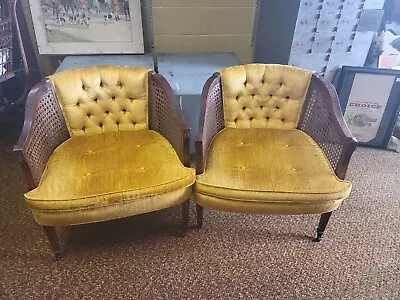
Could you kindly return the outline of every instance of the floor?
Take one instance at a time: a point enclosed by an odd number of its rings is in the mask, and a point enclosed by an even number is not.
[[[193,227],[185,238],[179,237],[180,208],[176,207],[162,211],[119,220],[60,229],[59,233],[65,250],[63,259],[57,263],[53,261],[48,242],[23,202],[23,194],[26,188],[18,172],[18,164],[11,149],[18,136],[22,119],[0,120],[0,299],[400,299],[400,153],[364,148],[357,149],[350,164],[348,175],[354,186],[351,196],[333,215],[327,229],[325,239],[320,243],[311,242],[319,216],[259,216],[206,211],[204,227],[200,230]],[[191,209],[191,225],[195,223],[193,203]]]

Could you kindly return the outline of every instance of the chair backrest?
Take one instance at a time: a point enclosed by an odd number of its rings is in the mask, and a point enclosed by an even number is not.
[[[100,66],[98,67],[91,67],[69,70],[57,73],[49,77],[53,85],[57,99],[59,103],[65,119],[71,137],[80,135],[91,134],[98,134],[103,132],[116,131],[126,131],[146,129],[149,127],[148,114],[148,78],[149,70],[144,68],[109,66]]]
[[[230,67],[219,72],[221,76],[225,127],[240,128],[265,128],[294,129],[297,127],[300,115],[310,82],[312,74],[312,71],[284,65],[266,64],[250,64]]]

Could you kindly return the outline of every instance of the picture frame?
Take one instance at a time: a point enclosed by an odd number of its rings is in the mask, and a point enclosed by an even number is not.
[[[395,127],[400,107],[400,71],[391,69],[370,68],[347,66],[342,66],[333,82],[338,94],[342,112],[345,120],[350,130],[357,140],[359,145],[380,148],[387,148],[391,137]]]
[[[140,0],[29,0],[30,9],[39,52],[41,54],[60,54],[64,55],[85,54],[135,54],[144,53],[141,11],[140,4]]]

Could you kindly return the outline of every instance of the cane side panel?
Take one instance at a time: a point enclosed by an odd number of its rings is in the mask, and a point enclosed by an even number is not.
[[[203,90],[202,97],[202,108],[200,114],[199,130],[196,141],[197,159],[197,173],[202,173],[204,169],[207,152],[212,140],[217,133],[225,127],[223,108],[221,84],[220,76],[214,74],[207,82]]]
[[[189,135],[190,129],[183,117],[179,108],[175,97],[170,87],[165,78],[158,74],[152,73],[149,76],[149,127],[163,135],[171,144],[174,148],[183,164],[186,166],[190,166],[189,149]]]
[[[351,155],[355,148],[355,141],[351,135],[342,117],[338,112],[338,107],[339,103],[336,93],[331,89],[319,78],[313,76],[311,80],[306,100],[298,128],[306,133],[314,139],[323,150],[339,178],[344,178],[348,163]]]
[[[65,121],[57,101],[52,87],[47,80],[38,91],[36,95],[38,99],[37,107],[32,117],[32,121],[28,137],[27,138],[23,147],[23,151],[25,159],[29,167],[35,185],[37,186],[45,169],[48,160],[56,147],[69,138],[69,134],[66,125]],[[28,103],[27,105],[32,105],[32,103]]]

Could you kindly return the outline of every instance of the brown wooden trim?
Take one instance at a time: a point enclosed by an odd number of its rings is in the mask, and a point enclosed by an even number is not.
[[[337,165],[335,172],[339,179],[344,179],[347,171],[348,165],[350,161],[351,157],[357,146],[357,141],[352,134],[349,129],[347,125],[341,112],[339,99],[336,91],[330,81],[321,77],[317,79],[319,79],[323,84],[327,90],[332,100],[330,103],[331,109],[334,114],[335,118],[333,118],[337,123],[338,127],[342,130],[343,135],[345,136],[347,140],[340,158]]]
[[[26,142],[29,136],[31,126],[41,98],[44,92],[43,90],[46,88],[47,80],[45,80],[40,82],[33,86],[33,87],[28,94],[26,102],[25,113],[25,117],[22,132],[18,141],[16,145],[14,146],[13,151],[23,151]]]
[[[61,248],[59,240],[56,232],[56,228],[52,226],[42,226],[45,233],[51,245],[55,257],[55,261],[59,261],[61,258]]]
[[[13,151],[17,153],[20,167],[21,173],[24,178],[29,190],[31,190],[36,187],[33,177],[24,154],[25,144],[29,137],[30,132],[33,119],[41,98],[39,91],[42,91],[45,85],[45,81],[41,81],[33,86],[28,94],[26,102],[24,123],[20,137],[17,143],[13,148]]]
[[[329,94],[332,101],[330,102],[329,103],[333,112],[335,116],[334,120],[336,120],[338,125],[341,129],[344,135],[351,140],[356,141],[353,135],[350,131],[347,125],[341,112],[340,105],[340,104],[337,93],[330,81],[322,77],[320,77],[316,78],[322,82],[324,86],[327,90]]]
[[[197,224],[197,228],[202,228],[203,224],[203,218],[204,212],[204,208],[198,204],[196,204],[196,210]]]
[[[203,138],[205,118],[209,92],[218,84],[220,83],[220,77],[219,73],[214,73],[211,77],[210,76],[204,85],[201,96],[201,101],[199,121],[198,131],[196,137],[195,143],[196,155],[196,174],[200,174],[204,172],[205,163],[204,159],[205,157],[205,153],[203,153],[203,142],[204,144]]]
[[[326,79],[312,74],[311,80],[319,90],[327,94],[332,101],[327,101],[327,108],[332,117],[332,120],[334,125],[332,129],[340,136],[342,141],[343,149],[341,153],[337,164],[335,170],[336,175],[341,179],[344,179],[345,177],[349,162],[352,154],[356,148],[357,144],[356,140],[350,131],[345,121],[341,112],[339,100],[336,91],[331,83]],[[309,104],[308,102],[313,91],[309,88],[303,107],[299,121],[299,129],[304,120],[306,112],[306,108]]]
[[[30,169],[26,161],[22,151],[18,151],[17,154],[17,160],[19,161],[19,165],[22,176],[28,187],[28,191],[29,190],[35,189],[36,185],[32,177]]]
[[[20,153],[20,167],[23,175],[29,188],[32,189],[38,186],[33,178],[31,170],[28,164],[28,161],[25,155],[26,143],[30,137],[32,123],[40,101],[43,95],[49,87],[50,83],[48,79],[45,79],[40,82],[34,85],[28,94],[26,102],[25,111],[25,117],[21,135],[17,143],[13,148],[14,152]]]
[[[322,239],[327,225],[332,214],[332,210],[331,212],[323,213],[320,218],[319,224],[317,228],[317,233],[316,238],[313,239],[314,242],[320,242]]]
[[[190,197],[189,199],[182,203],[182,236],[185,236],[187,233],[189,226],[189,217],[190,201]]]
[[[183,164],[188,167],[190,166],[190,152],[189,148],[190,134],[190,128],[182,113],[172,89],[167,80],[160,74],[150,71],[149,75],[153,81],[157,83],[163,90],[165,94],[174,115],[173,116],[178,123],[180,128],[183,130]]]

